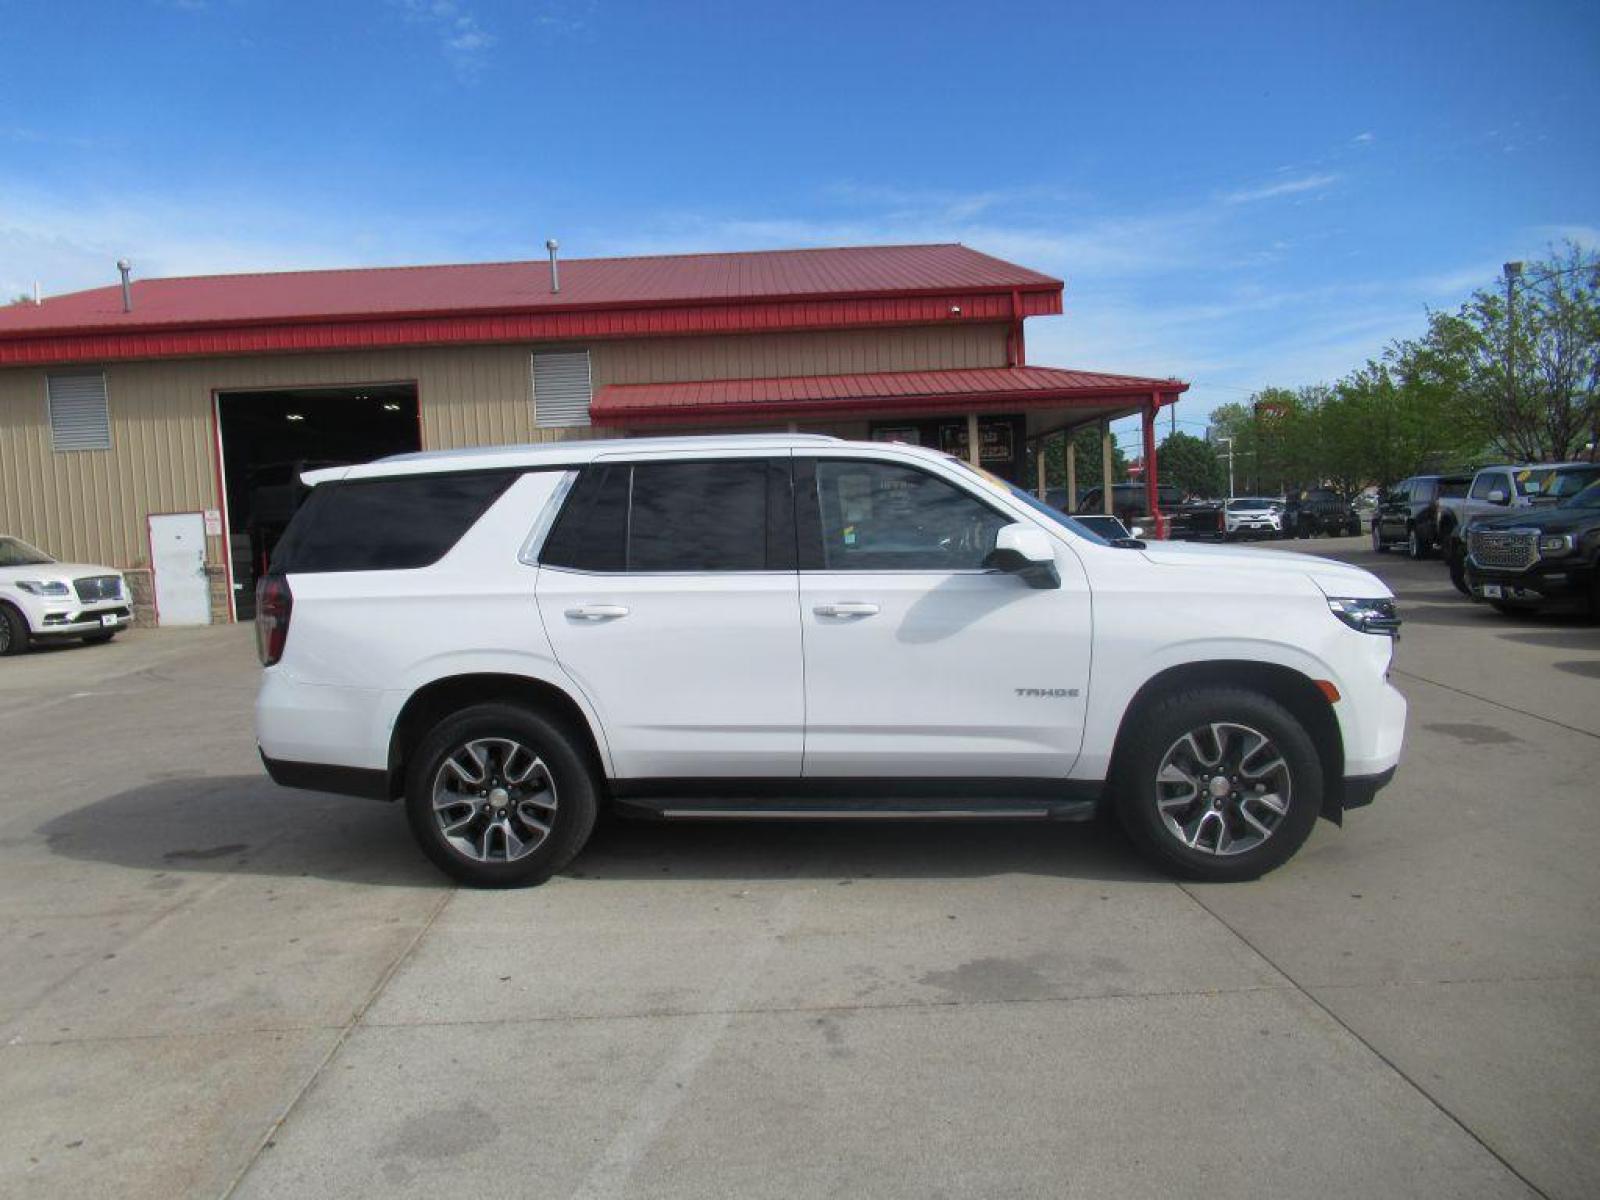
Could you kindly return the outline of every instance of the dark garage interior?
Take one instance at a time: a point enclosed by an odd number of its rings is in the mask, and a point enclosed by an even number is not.
[[[264,391],[233,391],[218,393],[218,410],[226,486],[228,530],[236,611],[240,619],[254,618],[255,581],[270,559],[272,549],[308,490],[298,481],[301,471],[366,461],[388,455],[416,451],[421,446],[417,387],[412,383]]]

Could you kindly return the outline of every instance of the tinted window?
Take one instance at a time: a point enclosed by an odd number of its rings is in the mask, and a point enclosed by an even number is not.
[[[629,571],[703,572],[763,570],[766,566],[767,489],[765,460],[726,460],[706,462],[673,462],[634,466],[627,562]]]
[[[600,465],[586,469],[573,489],[539,557],[543,564],[597,572],[690,572],[793,569],[795,549],[787,463],[780,469],[762,458],[714,461]],[[769,521],[769,506],[777,519]]]
[[[580,475],[542,549],[540,560],[544,564],[594,572],[615,572],[624,569],[627,513],[631,469],[626,463],[587,467]]]
[[[1469,480],[1462,478],[1441,480],[1439,495],[1443,498],[1460,498],[1466,496]]]
[[[469,474],[408,476],[396,478],[325,483],[313,489],[275,549],[271,571],[295,573],[404,569],[424,567],[441,559],[513,481],[515,472],[478,472]]]
[[[1010,520],[948,482],[916,470],[884,463],[859,460],[821,460],[815,466],[817,500],[820,511],[824,568],[832,570],[979,570],[994,546],[997,531]]]
[[[1543,494],[1558,499],[1565,499],[1575,495],[1600,477],[1600,466],[1586,469],[1581,468],[1554,472],[1546,484]]]

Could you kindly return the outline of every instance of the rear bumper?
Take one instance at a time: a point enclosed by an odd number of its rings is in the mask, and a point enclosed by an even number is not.
[[[281,786],[382,800],[392,800],[388,771],[274,759],[258,748],[263,764],[272,780]]]

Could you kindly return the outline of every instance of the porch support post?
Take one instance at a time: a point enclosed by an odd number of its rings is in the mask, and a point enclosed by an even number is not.
[[[1113,444],[1110,420],[1102,420],[1101,425],[1101,444],[1103,512],[1107,515],[1114,515]]]
[[[1075,439],[1075,431],[1070,430],[1063,433],[1067,503],[1066,512],[1076,512],[1077,496],[1077,471]]]
[[[1038,443],[1036,449],[1036,488],[1037,496],[1041,501],[1045,499],[1046,493],[1046,439],[1041,439]]]
[[[981,466],[981,452],[978,415],[974,412],[970,412],[967,416],[967,423],[969,450],[969,462],[974,466]]]
[[[1155,434],[1155,420],[1159,411],[1160,393],[1152,393],[1149,405],[1145,409],[1142,420],[1144,471],[1144,478],[1148,508],[1154,521],[1158,538],[1163,536],[1163,518],[1159,511],[1157,473],[1157,456]]]

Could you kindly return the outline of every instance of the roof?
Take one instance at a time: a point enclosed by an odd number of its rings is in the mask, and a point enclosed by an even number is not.
[[[1060,311],[1061,281],[960,245],[938,244],[565,260],[560,263],[560,292],[551,292],[548,261],[400,267],[141,279],[132,283],[132,312],[123,312],[120,284],[0,308],[0,363],[64,361],[63,352],[86,358],[143,357],[571,336],[590,337],[946,319],[955,308],[971,319],[1009,319]],[[806,301],[835,306],[807,312]]]
[[[591,418],[596,425],[672,424],[677,422],[852,415],[913,409],[919,412],[986,410],[1069,406],[1078,403],[1124,399],[1142,404],[1157,395],[1160,404],[1173,403],[1189,384],[1176,380],[1044,367],[990,368],[604,386],[590,403]]]

